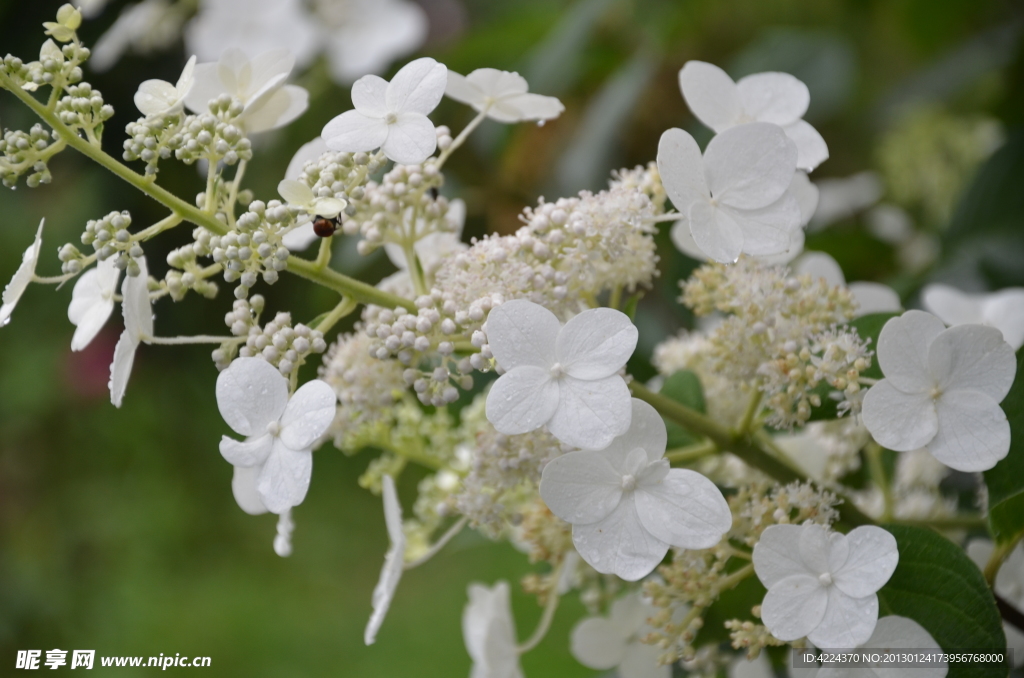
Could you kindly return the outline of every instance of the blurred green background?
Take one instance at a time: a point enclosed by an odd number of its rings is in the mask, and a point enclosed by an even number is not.
[[[17,649],[95,649],[99,655],[200,655],[213,657],[209,676],[461,676],[470,670],[459,626],[468,581],[517,580],[532,569],[523,553],[465,532],[428,565],[406,574],[375,646],[363,647],[362,632],[387,542],[380,501],[355,484],[370,456],[345,457],[328,445],[318,452],[309,497],[295,512],[294,555],[284,560],[273,553],[274,516],[245,516],[230,496],[231,467],[218,455],[217,442],[228,430],[217,412],[213,389],[216,374],[206,348],[142,347],[122,410],[111,407],[106,388],[108,366],[120,328],[119,313],[86,352],[69,352],[68,287],[31,286],[0,338],[0,675],[12,674]],[[923,265],[910,265],[855,215],[809,236],[808,248],[830,251],[852,280],[882,280],[895,286],[910,305],[923,282],[940,278],[972,290],[1024,284],[1024,58],[1021,4],[999,0],[633,0],[421,0],[433,23],[422,51],[464,74],[480,66],[519,70],[537,92],[561,97],[566,113],[546,126],[485,124],[449,165],[446,192],[468,200],[467,236],[514,229],[523,205],[605,185],[609,170],[651,161],[662,130],[681,125],[706,142],[710,135],[689,116],[675,78],[686,59],[701,59],[724,66],[734,77],[764,70],[789,70],[808,84],[813,99],[807,118],[825,137],[832,155],[812,176],[817,180],[873,169],[881,173],[886,199],[904,209],[933,252]],[[77,240],[86,220],[127,208],[140,228],[163,217],[159,206],[69,150],[52,161],[53,185],[0,192],[0,279],[12,274],[41,216],[47,218],[40,275],[57,274],[56,247]],[[321,62],[294,78],[313,92],[312,106],[296,123],[260,142],[245,179],[259,198],[270,199],[292,153],[350,104],[347,91],[330,83]],[[118,111],[107,126],[104,147],[119,158],[124,125],[137,117],[130,98],[144,78],[176,80],[185,58],[181,44],[157,54],[126,57],[108,73],[85,76]],[[662,277],[640,307],[641,344],[633,372],[646,378],[651,347],[688,321],[674,301],[678,282],[696,263],[674,252],[665,232],[659,236]],[[4,0],[0,2],[0,52],[33,59],[60,0]],[[543,645],[522,660],[528,676],[587,676],[568,652],[568,635],[583,606],[567,599]],[[156,308],[158,334],[221,333],[230,294],[211,302],[191,297],[176,306],[165,299]],[[265,293],[270,311],[290,309],[297,321],[308,321],[334,303],[331,296],[287,276]],[[341,241],[338,267],[372,282],[391,271],[381,256],[362,259]],[[194,168],[163,162],[159,182],[187,199],[204,187]],[[534,600],[516,592],[513,602],[520,638],[529,634],[541,613]],[[7,128],[26,129],[35,121],[5,92],[0,95],[0,119]],[[146,249],[153,273],[163,275],[165,251],[189,240],[186,228]],[[432,118],[456,131],[471,118],[470,110],[445,100]],[[115,2],[79,32],[92,45],[126,2]],[[989,159],[977,149],[978,126],[1001,130],[1005,145]],[[407,472],[399,488],[410,507],[417,479]]]

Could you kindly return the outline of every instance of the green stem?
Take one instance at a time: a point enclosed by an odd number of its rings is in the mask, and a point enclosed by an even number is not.
[[[463,516],[445,532],[445,534],[430,547],[427,552],[418,558],[405,564],[403,569],[407,570],[415,568],[431,559],[435,555],[453,538],[463,529],[468,522],[468,516]]]
[[[610,308],[618,310],[621,303],[623,289],[621,285],[616,285],[613,289],[610,296],[609,303]]]
[[[325,334],[339,321],[354,311],[358,303],[349,297],[343,297],[341,301],[323,319],[314,329]]]
[[[737,430],[737,435],[744,435],[750,433],[752,424],[755,416],[759,410],[763,395],[762,391],[756,385],[748,402],[747,407],[738,425]]]
[[[734,435],[705,415],[682,404],[649,390],[635,380],[628,384],[634,396],[650,404],[664,416],[682,426],[691,432],[709,438],[720,450],[730,452],[752,467],[782,483],[808,480],[799,470],[770,452],[764,442],[765,435]],[[872,519],[863,513],[846,498],[839,508],[840,517],[846,522],[855,526],[875,523]]]
[[[235,221],[234,208],[236,203],[241,181],[244,176],[247,166],[247,160],[240,160],[237,167],[235,174],[232,181],[226,206],[226,214],[233,225]]]
[[[448,158],[456,150],[460,147],[468,137],[483,121],[487,116],[490,107],[489,103],[458,135],[447,149],[444,149],[438,157],[437,168],[441,169]]]
[[[883,510],[882,521],[887,522],[893,519],[894,501],[891,482],[886,474],[882,462],[882,449],[877,443],[871,442],[866,446],[865,451],[872,480],[879,488],[883,496]]]
[[[557,590],[563,567],[564,568],[566,559],[563,557],[562,561],[552,573],[551,577],[553,584],[539,624],[532,635],[517,648],[518,653],[523,654],[535,648],[543,639],[550,628],[556,610],[560,599],[560,595]]]
[[[715,588],[718,593],[731,589],[755,572],[753,563],[749,563],[719,581]]]
[[[183,219],[178,213],[173,213],[167,217],[141,231],[134,236],[134,240],[139,241],[146,241],[164,231],[174,227],[181,223]]]
[[[990,587],[994,586],[997,575],[1003,563],[1013,550],[1020,539],[1019,537],[1008,542],[1001,544],[997,543],[983,571],[984,576]]]
[[[314,263],[315,268],[317,271],[321,271],[326,268],[330,260],[332,253],[332,249],[333,235],[321,239],[317,257]]]
[[[712,440],[705,440],[700,442],[667,451],[664,458],[671,463],[688,463],[700,459],[718,452],[718,447]]]
[[[936,529],[940,530],[947,529],[967,529],[976,528],[983,529],[986,525],[986,519],[980,516],[964,515],[959,516],[941,517],[929,519],[895,519],[887,521],[895,524]]]
[[[245,341],[245,337],[228,336],[224,337],[204,335],[197,335],[193,336],[165,337],[148,337],[144,342],[148,344],[173,345],[202,344],[207,344],[240,343]]]
[[[140,175],[101,150],[93,146],[60,121],[58,117],[28,93],[15,85],[6,73],[0,71],[0,85],[11,92],[54,130],[70,146],[188,221],[220,235],[226,234],[229,230],[225,224],[155,183],[154,179]],[[349,296],[362,303],[372,303],[388,308],[403,307],[415,313],[416,309],[413,302],[377,289],[372,286],[329,269],[315,271],[312,263],[293,256],[288,259],[288,270],[311,281]]]

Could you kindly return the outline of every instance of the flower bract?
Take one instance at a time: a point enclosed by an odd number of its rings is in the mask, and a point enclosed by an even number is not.
[[[833,257],[823,252],[805,252],[792,266],[794,275],[808,274],[815,278],[823,278],[832,286],[846,286],[858,304],[858,315],[887,312],[898,312],[902,310],[902,304],[898,294],[890,287],[881,283],[869,282],[855,282],[847,284],[842,269]]]
[[[403,571],[406,540],[402,525],[402,513],[393,479],[389,474],[382,477],[382,493],[386,526],[390,541],[390,546],[385,556],[385,561],[379,579],[372,596],[373,612],[364,633],[364,640],[367,645],[373,644],[379,629],[389,608]]]
[[[658,660],[661,650],[656,646],[643,643],[639,640],[647,634],[647,619],[656,615],[658,609],[643,600],[639,594],[634,593],[619,598],[612,604],[609,617],[589,617],[579,622],[572,631],[570,645],[573,656],[585,666],[598,670],[617,668],[620,678],[670,678],[672,671],[671,665],[659,666]]]
[[[646,576],[661,562],[671,546],[689,549],[703,549],[716,545],[732,525],[732,515],[720,490],[704,476],[689,469],[670,469],[668,461],[663,458],[667,440],[666,426],[657,411],[647,403],[633,398],[630,428],[603,449],[570,452],[554,459],[544,467],[540,487],[541,496],[553,514],[572,524],[573,543],[583,559],[598,571],[634,581]]]
[[[925,287],[922,293],[922,303],[926,309],[940,318],[946,325],[979,324],[990,326],[1000,330],[1005,340],[1015,352],[1024,344],[1024,288],[1009,288],[988,294],[969,294],[947,285],[939,284],[932,284]]]
[[[449,70],[445,95],[471,106],[478,111],[487,110],[487,116],[499,122],[512,123],[530,120],[544,121],[556,118],[564,111],[564,107],[557,98],[528,92],[528,82],[517,73],[488,68],[473,70],[466,77]]]
[[[45,218],[40,223],[34,241],[24,252],[21,263],[3,292],[0,308],[0,328],[10,322],[10,317],[20,298],[31,282],[34,275],[41,248],[41,238]]]
[[[507,434],[527,433],[545,425],[561,442],[577,447],[595,449],[604,447],[628,429],[632,410],[628,387],[619,372],[635,349],[638,333],[627,316],[616,310],[605,308],[590,309],[574,317],[563,327],[553,313],[538,304],[522,299],[507,302],[492,310],[487,319],[486,330],[491,352],[505,373],[493,384],[486,401],[487,418],[499,432]]]
[[[71,303],[68,310],[69,320],[77,326],[71,342],[71,350],[78,351],[84,349],[96,336],[108,320],[114,308],[114,297],[120,273],[116,267],[115,258],[111,257],[98,263],[96,267],[87,271],[80,276],[73,289]]]
[[[196,61],[196,57],[192,55],[186,64],[176,84],[172,85],[168,82],[157,79],[147,80],[140,84],[139,88],[134,97],[134,101],[138,110],[146,116],[151,117],[180,112],[184,105],[186,97],[195,83],[193,75]]]
[[[519,664],[514,623],[511,611],[508,582],[500,581],[490,588],[480,584],[471,584],[468,588],[469,602],[464,609],[462,623],[465,646],[474,663],[471,673],[471,678],[524,678]]]
[[[141,257],[135,260],[141,270],[137,276],[126,276],[121,286],[122,302],[122,311],[125,327],[116,345],[110,371],[109,387],[111,394],[111,401],[117,408],[121,405],[133,364],[136,351],[141,343],[154,337],[153,314],[148,288],[148,271],[145,259]]]

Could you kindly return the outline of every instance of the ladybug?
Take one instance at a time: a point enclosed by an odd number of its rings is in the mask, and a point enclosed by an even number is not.
[[[341,221],[340,214],[338,217],[328,218],[320,216],[316,216],[313,221],[313,228],[316,235],[322,238],[330,237],[336,232],[340,225]]]

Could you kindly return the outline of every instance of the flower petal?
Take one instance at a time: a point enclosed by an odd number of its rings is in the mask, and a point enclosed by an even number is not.
[[[985,323],[997,328],[1002,332],[1005,341],[1016,351],[1024,344],[1024,288],[1008,288],[1000,291],[986,297],[982,304]]]
[[[942,649],[930,634],[922,626],[912,619],[900,616],[890,615],[879,619],[871,636],[861,647],[876,649],[886,652],[897,649],[942,651]],[[948,670],[947,661],[937,661],[914,671],[921,678],[945,678]],[[905,678],[906,669],[881,663],[870,668],[880,678]],[[828,678],[822,674],[820,678]]]
[[[325,432],[335,417],[337,407],[337,397],[333,389],[324,381],[317,379],[306,383],[296,391],[289,401],[280,419],[281,428],[280,435],[282,442],[293,450],[305,450],[310,448]]]
[[[997,328],[970,324],[952,327],[940,333],[930,345],[928,357],[930,372],[941,390],[948,391],[963,389],[979,391],[987,395],[998,403],[1006,396],[1013,382],[1016,370],[1016,362],[1013,350],[1004,340],[1002,334]]]
[[[617,310],[608,308],[597,308],[584,311],[568,321],[558,334],[555,345],[556,358],[567,374],[578,379],[601,379],[616,373],[624,366],[634,351],[638,340],[638,331],[627,315]]]
[[[684,469],[672,469],[660,483],[652,486],[638,486],[635,495],[638,514],[643,525],[651,534],[673,546],[689,549],[704,549],[716,545],[732,526],[732,514],[720,490],[708,479],[695,471]]]
[[[741,112],[739,93],[736,85],[722,69],[712,64],[699,61],[688,61],[679,72],[679,82],[682,93],[691,111],[704,124],[718,133],[736,124]]]
[[[341,152],[366,152],[374,150],[380,147],[388,137],[389,127],[382,119],[368,117],[357,111],[351,110],[333,118],[322,130],[322,137],[325,141],[328,149]]]
[[[166,111],[177,102],[178,93],[176,89],[171,83],[157,79],[150,79],[140,84],[138,89],[134,96],[134,102],[138,110],[145,116],[157,115]]]
[[[322,197],[314,200],[312,205],[313,211],[316,215],[323,216],[330,219],[338,216],[347,205],[346,200],[330,197]]]
[[[888,379],[884,379],[869,389],[863,400],[862,416],[865,425],[878,443],[889,449],[900,451],[910,451],[927,445],[935,436],[939,427],[935,403],[927,393],[919,394],[907,394],[895,388]]]
[[[797,202],[800,208],[801,220],[800,224],[802,228],[807,225],[813,216],[816,210],[819,198],[819,190],[816,185],[809,180],[806,172],[798,170],[794,174],[793,179],[787,191]]]
[[[555,315],[544,307],[524,299],[518,299],[506,302],[491,310],[487,319],[486,329],[488,345],[499,365],[507,371],[522,365],[530,365],[548,370],[555,361],[555,346],[562,326]]]
[[[278,370],[261,358],[238,358],[219,374],[216,383],[216,394],[219,410],[223,418],[233,430],[242,435],[252,436],[265,434],[268,424],[280,420],[288,403],[288,383]]]
[[[659,141],[657,157],[657,166],[665,189],[676,210],[685,215],[689,214],[690,206],[695,202],[707,202],[711,195],[705,178],[703,160],[700,150],[692,136],[680,129],[672,128],[664,132]]]
[[[786,192],[792,181],[796,168],[797,149],[779,126],[768,123],[754,122],[731,128],[715,136],[707,145],[704,156],[704,166],[707,183],[713,197],[726,205],[741,209],[757,209],[774,203]]]
[[[827,144],[815,128],[805,121],[799,120],[784,127],[785,134],[795,143],[797,150],[797,168],[807,172],[812,171],[829,157]]]
[[[539,492],[550,510],[561,519],[573,524],[580,523],[584,524],[596,522],[608,516],[622,500],[622,477],[601,453],[590,451],[576,451],[565,454],[550,461],[543,469]]]
[[[755,120],[785,126],[802,118],[810,102],[809,90],[803,82],[788,73],[778,72],[765,72],[745,76],[736,82],[736,87],[744,113]]]
[[[960,471],[971,472],[988,470],[1008,454],[1011,437],[1008,421],[1002,408],[984,392],[967,390],[956,390],[944,394],[935,402],[938,415],[938,429],[936,435],[927,445],[928,451],[943,464]]]
[[[287,232],[282,239],[282,244],[291,252],[296,252],[303,251],[318,239],[314,229],[312,221],[307,218],[305,221],[300,223]]]
[[[122,284],[121,291],[123,299],[122,304],[122,311],[125,323],[125,331],[132,333],[136,340],[144,341],[152,337],[154,332],[152,307],[148,289],[148,271],[144,257],[135,259],[140,269],[139,275],[126,277]]]
[[[672,672],[672,665],[659,665],[659,658],[663,651],[659,647],[642,643],[637,640],[627,645],[624,658],[618,668],[618,678],[671,678]]]
[[[293,85],[285,85],[268,96],[263,100],[247,109],[241,118],[241,122],[248,133],[252,134],[282,127],[288,124],[300,116],[308,108],[309,96],[308,91],[301,87]]]
[[[235,466],[233,471],[232,484],[232,491],[236,502],[243,511],[251,515],[259,515],[267,513],[267,509],[260,498],[256,486],[257,479],[261,470],[260,466],[247,467]]]
[[[386,102],[388,110],[397,113],[415,113],[425,116],[434,110],[443,96],[447,83],[447,67],[428,57],[424,57],[412,61],[407,64],[394,75],[386,91]]]
[[[274,442],[273,448],[258,478],[257,486],[261,499],[270,512],[277,514],[302,503],[309,488],[312,466],[312,453],[307,450],[296,451],[288,448],[279,439]]]
[[[760,539],[754,546],[752,558],[755,572],[765,587],[770,589],[777,583],[789,576],[796,574],[814,575],[800,559],[800,541],[803,527],[794,525],[772,525],[765,529]]]
[[[558,380],[559,402],[547,424],[549,431],[562,442],[579,448],[592,450],[606,447],[617,436],[628,430],[632,412],[630,392],[622,376],[615,374],[602,379],[583,381],[567,375]]]
[[[845,594],[854,598],[862,598],[876,593],[891,577],[898,563],[899,554],[895,538],[887,530],[873,526],[861,526],[849,532],[846,536],[849,548],[849,554],[844,565],[833,573],[834,584]]]
[[[224,459],[236,467],[247,467],[262,466],[270,454],[274,440],[269,434],[264,434],[241,442],[227,436],[222,436],[219,448]]]
[[[597,670],[606,670],[616,667],[622,662],[626,652],[626,642],[622,631],[607,619],[599,617],[590,617],[579,622],[572,631],[570,641],[570,649],[574,657],[586,667]]]
[[[825,615],[829,600],[829,595],[816,578],[805,574],[794,574],[780,580],[770,587],[762,603],[761,610],[761,618],[773,636],[781,640],[790,641],[806,636],[818,627]]]
[[[754,210],[738,210],[722,204],[717,211],[721,214],[728,214],[743,232],[743,252],[755,256],[772,255],[787,251],[792,241],[792,233],[801,229],[801,217],[800,207],[795,198],[785,193],[781,198],[768,206]]]
[[[387,157],[398,163],[405,164],[415,164],[420,163],[427,159],[436,149],[436,131],[432,122],[424,114],[414,113],[400,113],[396,122],[390,125],[388,136],[381,148]]]
[[[115,267],[113,258],[108,258],[95,268],[85,272],[76,283],[72,293],[72,299],[68,312],[69,320],[77,326],[71,344],[72,351],[82,350],[92,341],[106,323],[114,308],[113,294],[116,288],[120,271]]]
[[[110,369],[110,378],[108,384],[111,395],[111,401],[114,406],[120,408],[133,364],[135,353],[139,345],[138,339],[126,329],[122,334],[115,348],[113,359]]]
[[[374,589],[372,596],[373,611],[364,633],[364,641],[367,646],[373,644],[394,596],[404,568],[404,557],[406,542],[401,523],[401,509],[398,501],[393,479],[390,475],[385,475],[382,480],[382,492],[386,519],[391,545],[385,556],[385,561],[377,584]]]
[[[670,230],[670,238],[678,250],[689,257],[699,261],[707,261],[708,257],[697,245],[690,230],[688,219],[684,218],[674,222]]]
[[[352,85],[351,97],[354,108],[365,116],[377,118],[384,118],[388,112],[386,97],[388,82],[379,76],[370,74],[360,78]]]
[[[605,448],[600,452],[609,458],[623,458],[634,449],[641,448],[647,453],[648,461],[653,462],[663,458],[667,442],[667,431],[661,415],[649,404],[636,398],[631,398],[631,420],[628,430],[623,434],[617,437]]]
[[[250,101],[257,98],[267,90],[276,87],[285,81],[295,66],[295,57],[290,49],[276,49],[260,53],[247,62],[250,69],[249,83],[238,83],[245,89]]]
[[[279,182],[277,189],[280,196],[288,203],[297,206],[303,207],[311,204],[315,198],[313,191],[307,184],[296,180],[285,179]]]
[[[2,293],[2,305],[0,305],[0,328],[9,323],[11,314],[20,298],[32,280],[41,249],[41,235],[45,219],[40,222],[34,242],[24,251],[21,263]]]
[[[878,599],[876,594],[861,598],[851,598],[834,585],[827,590],[827,606],[819,625],[806,635],[809,641],[817,647],[841,649],[857,647],[869,639],[878,619]]]
[[[285,178],[290,179],[297,180],[308,162],[316,162],[328,149],[325,141],[322,136],[317,136],[312,140],[302,145],[293,156],[286,169]]]
[[[815,524],[802,525],[799,543],[799,556],[806,569],[816,576],[829,571],[829,558],[832,548],[831,537],[836,536],[843,538],[839,534],[831,532],[823,526]]]
[[[524,433],[535,430],[549,421],[559,405],[559,384],[552,379],[548,371],[534,366],[522,365],[508,371],[493,384],[488,394],[486,402],[486,416],[497,431],[508,435]]]
[[[827,253],[815,251],[807,251],[794,262],[793,271],[794,275],[810,275],[812,280],[823,279],[831,286],[846,285],[845,276],[837,261]]]
[[[865,315],[874,313],[893,312],[900,312],[903,307],[899,296],[895,290],[884,284],[871,282],[854,282],[847,286],[858,305],[857,315]]]
[[[614,574],[628,581],[636,581],[647,575],[662,561],[670,546],[649,533],[643,526],[637,513],[636,501],[623,501],[603,520],[585,525],[579,524],[573,526],[573,541],[582,558],[599,572],[606,574]]]
[[[530,93],[523,93],[511,96],[507,96],[499,100],[489,114],[493,119],[503,122],[511,122],[533,120],[548,120],[556,118],[564,111],[564,106],[558,98]]]
[[[184,99],[186,107],[197,113],[207,112],[209,102],[228,90],[221,82],[219,76],[219,68],[217,63],[202,63],[195,66],[193,77],[193,85],[189,92]]]
[[[449,69],[447,72],[447,79],[445,91],[445,95],[457,101],[474,107],[483,105],[486,99],[486,95],[480,88],[466,77]]]
[[[490,68],[481,68],[473,71],[467,77],[469,83],[479,89],[485,97],[502,98],[528,93],[528,84],[525,78],[516,72],[511,72]]]
[[[946,329],[943,323],[936,317],[923,311],[911,310],[899,317],[888,320],[880,333],[877,345],[877,356],[879,365],[883,373],[892,386],[901,391],[909,393],[928,391],[935,386],[929,370],[928,356],[931,343]]]
[[[709,258],[722,263],[734,263],[743,251],[744,245],[743,231],[730,214],[714,207],[707,200],[693,202],[690,206],[688,216],[690,232],[696,245]]]

